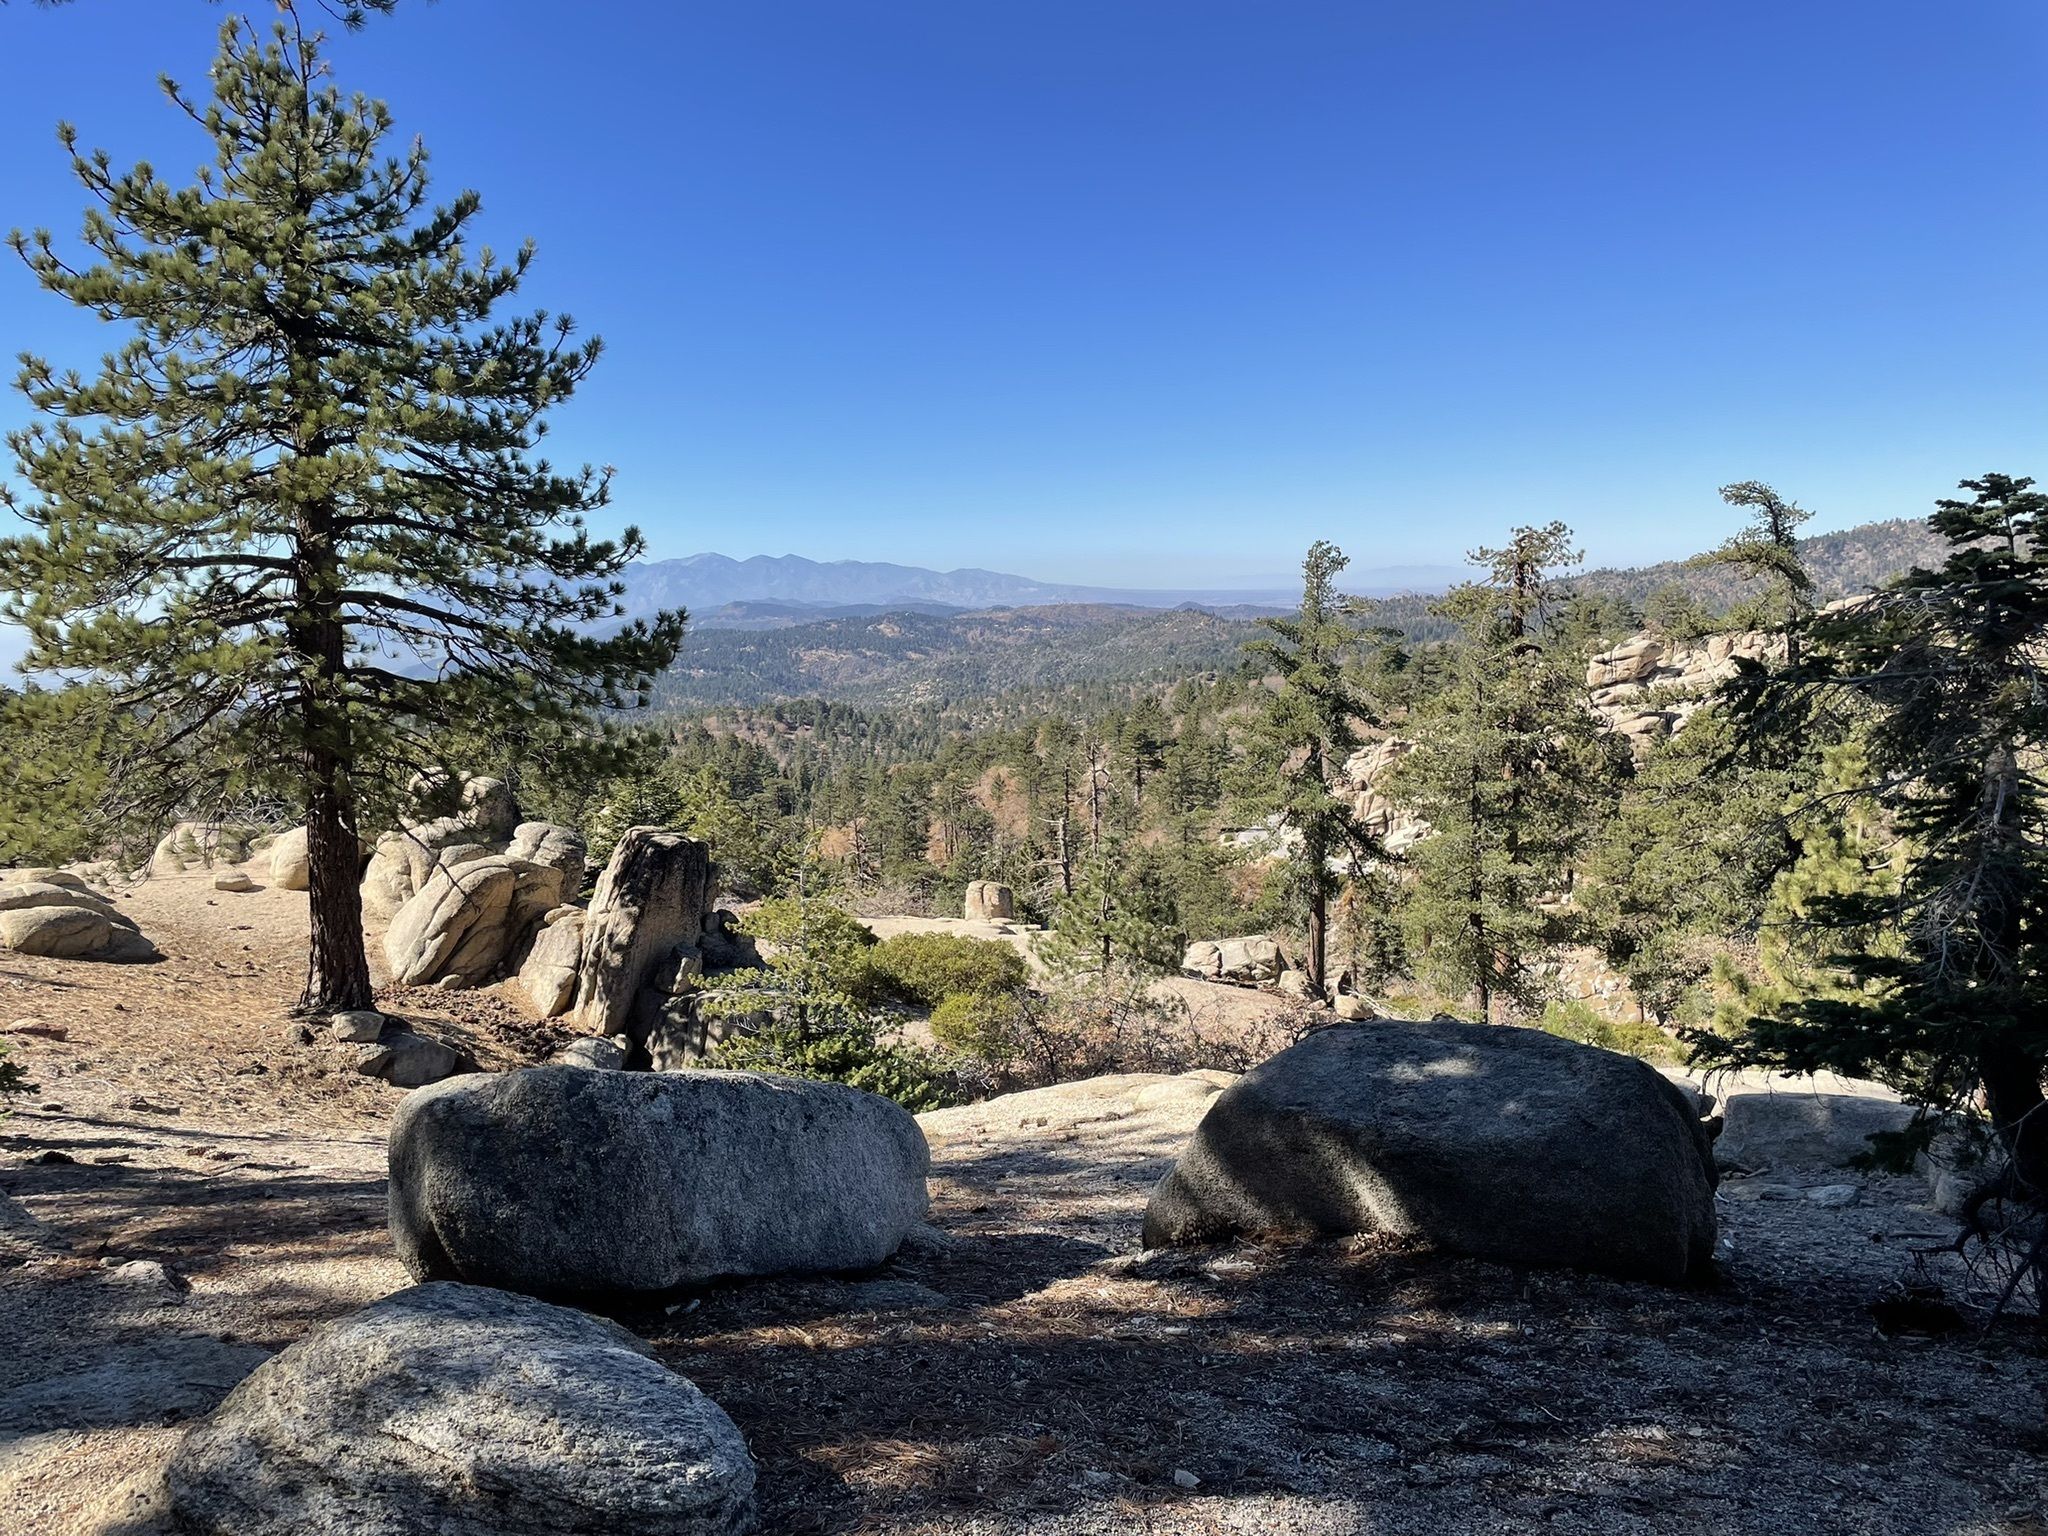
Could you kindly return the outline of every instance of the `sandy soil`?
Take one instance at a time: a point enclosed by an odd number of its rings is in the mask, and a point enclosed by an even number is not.
[[[1885,1334],[1866,1308],[1914,1271],[1911,1251],[1946,1234],[1919,1181],[1863,1179],[1857,1203],[1835,1210],[1724,1186],[1725,1280],[1692,1293],[1448,1260],[1377,1243],[1143,1255],[1136,1241],[1145,1196],[1206,1107],[1214,1079],[1109,1078],[932,1114],[934,1228],[878,1275],[731,1286],[629,1321],[741,1424],[760,1464],[765,1531],[990,1536],[1102,1533],[1783,1532],[2048,1534],[2048,1358],[2020,1331]],[[0,957],[0,1026],[35,1019],[67,1036],[10,1035],[41,1087],[0,1130],[0,1534],[129,1536],[131,1499],[188,1418],[204,1412],[259,1360],[314,1325],[406,1283],[383,1233],[383,1126],[400,1095],[288,1042],[282,1016],[303,969],[303,897],[272,891],[229,897],[198,875],[151,882],[121,899],[168,957],[138,968]],[[431,993],[393,999],[497,1067],[535,1057],[551,1042],[488,997]],[[1840,1170],[1778,1170],[1773,1183],[1842,1183]]]

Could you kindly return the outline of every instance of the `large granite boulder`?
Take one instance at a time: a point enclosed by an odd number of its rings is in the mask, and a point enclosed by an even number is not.
[[[586,870],[587,846],[582,836],[569,827],[547,822],[523,822],[514,830],[506,850],[510,856],[557,869],[562,873],[561,889],[564,900],[573,899],[580,891]]]
[[[583,1031],[607,1036],[630,1029],[640,993],[654,972],[678,947],[698,944],[712,896],[712,869],[707,846],[676,831],[637,826],[623,835],[598,881],[586,917],[573,1019]]]
[[[613,1323],[502,1291],[435,1283],[401,1291],[314,1332],[252,1372],[210,1417],[188,1431],[169,1459],[160,1497],[172,1528],[189,1536],[692,1536],[738,1536],[754,1527],[754,1467],[739,1430],[694,1384],[662,1367],[638,1339]]]
[[[1276,941],[1263,934],[1192,943],[1183,956],[1182,971],[1205,979],[1245,985],[1276,981],[1287,968],[1285,957]]]
[[[1829,1074],[1797,1078],[1748,1072],[1715,1074],[1705,1078],[1705,1088],[1720,1097],[1724,1123],[1713,1150],[1720,1166],[1754,1172],[1795,1168],[1842,1168],[1874,1153],[1872,1137],[1898,1134],[1913,1122],[1917,1110],[1881,1084]]]
[[[577,909],[557,909],[539,930],[522,961],[517,976],[517,986],[538,1018],[551,1019],[566,1011],[574,999],[581,960],[585,914]]]
[[[1325,1029],[1269,1060],[1216,1098],[1182,1157],[1154,1191],[1143,1222],[1146,1246],[1200,1243],[1273,1233],[1341,1235],[1378,1231],[1421,1239],[1445,1250],[1518,1264],[1561,1266],[1671,1283],[1697,1279],[1710,1265],[1715,1238],[1714,1173],[1708,1138],[1691,1097],[1638,1060],[1527,1029],[1460,1023],[1379,1021]]]
[[[118,961],[153,959],[157,953],[132,919],[74,875],[46,869],[0,870],[0,948],[24,955]]]
[[[478,833],[469,823],[452,816],[411,824],[380,837],[362,877],[361,896],[365,918],[375,921],[389,921],[420,890],[433,871],[442,866],[441,853],[447,848],[475,843]]]
[[[964,919],[971,921],[1011,921],[1016,915],[1014,892],[1010,886],[996,881],[977,880],[970,882],[966,889],[964,901]]]
[[[394,984],[418,987],[451,976],[473,986],[494,977],[548,911],[559,905],[561,870],[506,856],[482,853],[437,866],[393,918],[383,944]]]
[[[390,1131],[390,1220],[399,1257],[418,1278],[462,1280],[563,1299],[646,1298],[724,1277],[864,1269],[884,1262],[926,1214],[928,1150],[916,1121],[895,1103],[843,1085],[733,1072],[621,1073],[552,1066],[454,1080],[413,1093],[398,1109]]]

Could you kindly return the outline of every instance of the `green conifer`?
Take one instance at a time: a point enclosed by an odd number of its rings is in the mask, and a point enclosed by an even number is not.
[[[225,25],[205,102],[166,82],[169,98],[201,127],[215,158],[191,187],[173,187],[145,163],[124,172],[62,130],[77,176],[94,197],[83,232],[93,260],[73,261],[43,231],[10,239],[45,288],[134,333],[90,378],[27,357],[19,383],[42,419],[9,439],[32,494],[13,503],[31,532],[0,543],[0,612],[29,631],[29,666],[93,678],[100,718],[71,722],[82,732],[115,718],[139,756],[165,772],[115,789],[161,794],[163,810],[214,800],[229,780],[292,793],[306,809],[312,888],[306,1011],[365,1006],[371,1001],[356,882],[361,802],[395,793],[450,724],[544,752],[608,746],[590,712],[634,701],[677,648],[680,613],[594,638],[590,626],[617,617],[615,572],[643,548],[637,533],[594,542],[581,518],[606,500],[609,472],[561,472],[533,457],[549,409],[567,400],[598,358],[597,342],[576,343],[567,317],[498,317],[533,259],[530,245],[507,262],[467,244],[480,204],[474,192],[429,204],[426,150],[416,142],[390,155],[386,107],[336,89],[291,5],[268,38],[237,19]]]

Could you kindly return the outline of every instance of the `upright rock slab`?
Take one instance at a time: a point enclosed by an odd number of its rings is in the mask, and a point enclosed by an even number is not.
[[[887,1259],[926,1213],[929,1152],[916,1121],[898,1105],[847,1086],[734,1072],[619,1073],[554,1066],[454,1080],[415,1092],[399,1108],[390,1131],[390,1220],[398,1255],[422,1279],[457,1279],[561,1299],[644,1299],[720,1278],[869,1268]]]
[[[436,1283],[399,1292],[317,1331],[256,1369],[211,1416],[188,1432],[168,1462],[161,1497],[173,1528],[190,1536],[616,1536],[740,1536],[754,1527],[754,1468],[738,1428],[692,1384],[659,1364],[640,1341],[613,1323],[500,1291]]]
[[[638,827],[623,835],[599,880],[584,920],[582,953],[573,1012],[576,1025],[588,1032],[607,1036],[629,1029],[638,995],[654,971],[678,946],[698,943],[712,896],[712,869],[707,846],[680,833],[652,827]]]
[[[1145,1215],[1144,1242],[1151,1247],[1288,1233],[1338,1236],[1377,1231],[1419,1238],[1446,1250],[1511,1263],[1575,1268],[1673,1284],[1697,1278],[1711,1262],[1715,1233],[1713,1167],[1708,1137],[1689,1096],[1638,1060],[1527,1029],[1459,1023],[1376,1022],[1327,1028],[1269,1060],[1216,1098],[1178,1163],[1156,1188]]]

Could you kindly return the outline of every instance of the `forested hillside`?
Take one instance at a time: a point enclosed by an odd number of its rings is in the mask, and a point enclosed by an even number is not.
[[[716,611],[716,624],[699,623],[655,693],[659,708],[684,711],[815,697],[862,705],[956,703],[1009,694],[1152,684],[1238,670],[1261,611],[1240,606],[1153,610],[1090,604],[1013,607],[966,613],[907,608],[814,618],[789,605],[744,603]],[[1744,622],[1738,610],[1757,595],[1754,585],[1726,567],[1676,561],[1638,568],[1591,571],[1559,582],[1560,592],[1594,599],[1593,629],[1623,633],[1648,612],[1684,606],[1690,631]],[[1918,564],[1938,558],[1937,541],[1922,521],[1893,520],[1802,540],[1797,545],[1822,601],[1868,589]],[[1360,599],[1359,622],[1397,631],[1411,642],[1443,641],[1456,630],[1431,595]]]

